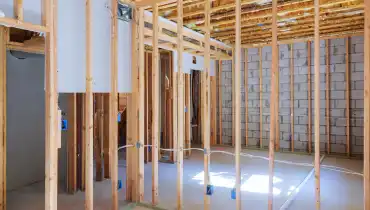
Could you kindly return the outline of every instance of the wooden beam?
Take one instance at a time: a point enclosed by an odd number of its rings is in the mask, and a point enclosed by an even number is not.
[[[315,192],[316,210],[320,210],[320,32],[319,28],[320,20],[320,0],[314,0],[315,10],[315,16],[314,35],[315,39],[314,44],[314,70],[315,68],[314,83],[315,86],[314,91],[314,96],[315,110],[314,108],[315,116],[314,128],[315,136],[315,158],[314,162],[315,172]]]
[[[291,118],[291,151],[294,152],[294,134],[295,136],[294,129],[294,53],[293,49],[294,45],[292,44],[290,44],[290,100]]]
[[[278,103],[278,94],[276,88],[272,88],[271,92],[270,119],[270,131],[269,154],[269,180],[268,203],[268,209],[271,210],[273,209],[273,188],[274,166],[274,158],[275,154],[274,148],[275,144],[276,124],[276,114],[274,114],[276,110],[276,103]],[[277,0],[272,0],[272,55],[271,78],[271,87],[276,87],[277,79],[277,75],[279,70],[278,67],[278,61],[279,57],[278,53],[277,32]]]
[[[246,131],[245,135],[246,137],[245,141],[245,145],[248,146],[248,111],[248,94],[249,90],[248,85],[248,76],[249,78],[248,69],[248,50],[247,47],[244,51],[244,83],[245,101],[245,127]]]
[[[178,36],[177,37],[178,41],[177,48],[177,71],[178,69],[177,76],[177,87],[173,87],[178,93],[177,115],[178,134],[177,139],[178,137],[177,152],[177,209],[179,210],[183,209],[183,159],[184,137],[184,82],[183,61],[183,16],[182,18],[183,10],[183,0],[177,0],[177,32]]]
[[[67,113],[68,127],[67,136],[68,134],[67,145],[68,171],[68,176],[67,181],[68,179],[67,189],[68,193],[75,193],[77,190],[77,107],[76,109],[77,102],[77,98],[76,93],[72,93],[68,95],[68,104]]]
[[[350,132],[350,81],[350,70],[351,72],[350,65],[350,58],[349,54],[350,44],[350,37],[346,38],[346,70],[345,74],[346,80],[345,78],[346,84],[346,152],[348,157],[350,157],[351,153],[351,149]]]
[[[370,210],[370,198],[369,200],[370,194],[370,94],[370,36],[370,1],[364,1],[365,7],[364,9],[365,13],[364,37],[364,96],[364,210]]]
[[[140,146],[137,153],[138,169],[136,180],[137,180],[136,189],[137,187],[137,197],[135,201],[140,202],[144,201],[144,149],[145,125],[145,120],[144,118],[145,108],[144,104],[145,100],[145,57],[144,34],[143,32],[144,28],[144,11],[143,7],[138,9],[139,15],[139,29],[138,38],[139,38],[138,42],[139,46],[138,53],[139,53],[138,60],[139,87],[139,101],[138,114],[139,134],[138,139]]]
[[[0,145],[0,210],[6,210],[6,179],[7,181],[6,172],[6,162],[7,146],[6,148],[7,143],[6,122],[7,115],[6,108],[6,98],[7,100],[6,91],[6,71],[7,67],[6,56],[6,43],[8,34],[7,31],[8,29],[0,25],[0,62],[1,60],[0,69],[0,126],[0,134],[1,132],[0,140],[1,144]]]
[[[308,151],[310,155],[312,151],[312,86],[311,77],[312,73],[311,68],[312,70],[311,63],[311,41],[308,41],[307,44],[307,55],[308,75]]]
[[[326,120],[326,126],[327,144],[327,153],[330,154],[331,139],[330,130],[330,45],[330,41],[328,38],[325,43],[326,43]]]
[[[262,84],[262,77],[263,79],[262,70],[262,48],[259,48],[259,103],[260,101],[259,106],[260,124],[260,137],[259,142],[261,150],[263,147],[263,112],[262,95],[263,91]]]
[[[23,12],[23,0],[14,0],[14,14],[17,19],[17,20],[22,21],[23,21],[24,17]]]
[[[234,148],[235,144],[235,131],[234,126],[235,128],[235,93],[236,92],[232,91],[232,145]],[[236,82],[234,71],[235,73],[235,48],[233,48],[232,53],[232,87],[235,83],[235,80]]]
[[[113,210],[118,210],[118,195],[117,191],[118,181],[118,142],[117,144],[118,136],[117,114],[118,108],[118,80],[117,82],[118,74],[118,21],[117,14],[118,10],[118,6],[116,0],[111,1],[112,12],[111,35],[111,70],[111,88],[109,98],[110,103],[109,116],[109,137],[110,159],[111,184],[112,202],[111,206]]]
[[[218,89],[219,97],[218,95],[219,99],[219,143],[220,145],[223,144],[222,139],[222,103],[223,105],[222,100],[222,60],[219,60],[219,67],[218,71],[219,79],[219,91]]]
[[[235,59],[235,70],[234,75],[235,81],[233,87],[233,92],[235,92],[235,99],[233,98],[235,101],[235,127],[233,128],[235,133],[235,162],[236,178],[235,182],[236,202],[236,210],[242,210],[241,201],[241,168],[240,163],[241,141],[241,127],[240,129],[241,119],[240,113],[241,107],[240,108],[241,100],[241,93],[240,89],[241,83],[240,77],[241,77],[241,31],[241,0],[236,0],[235,14],[236,24],[235,35],[236,33],[235,52],[236,50]]]
[[[275,105],[275,112],[274,112],[276,116],[275,118],[276,122],[276,128],[275,133],[276,131],[275,144],[275,150],[278,151],[280,150],[280,135],[279,110],[280,92],[280,74],[279,67],[277,67],[276,76],[275,88],[276,90],[276,101],[277,103]],[[279,45],[277,45],[278,47],[278,55],[279,53]],[[278,63],[277,65],[279,65]]]
[[[211,77],[210,76],[211,82],[211,136],[211,145],[216,145],[217,137],[217,77],[216,75]]]
[[[30,31],[47,33],[50,29],[46,26],[43,26],[30,23],[7,17],[0,17],[0,25],[2,25],[11,28],[16,28]]]
[[[159,150],[158,146],[159,142],[159,101],[159,78],[160,74],[159,67],[159,62],[158,39],[159,35],[158,12],[158,5],[154,3],[153,8],[153,17],[152,21],[153,25],[153,55],[152,53],[153,58],[152,60],[153,64],[152,68],[153,68],[152,72],[153,76],[152,75],[153,81],[153,111],[152,130],[153,134],[152,149],[152,204],[157,206],[158,202],[158,156]]]
[[[206,210],[210,209],[210,196],[207,195],[207,186],[210,182],[210,177],[209,173],[210,171],[209,166],[210,162],[209,158],[210,146],[210,117],[209,113],[210,107],[210,96],[209,91],[210,81],[209,77],[210,73],[210,32],[209,27],[205,30],[204,47],[205,45],[204,58],[204,70],[201,74],[201,80],[202,78],[201,87],[201,91],[202,105],[201,103],[202,111],[201,116],[202,138],[205,152],[204,155],[204,209]],[[210,14],[211,4],[210,0],[206,0],[205,3],[204,13],[205,15],[205,25],[208,26],[210,25]]]
[[[185,121],[185,148],[187,149],[191,148],[191,106],[191,83],[190,78],[191,74],[185,74],[185,102],[186,106]],[[190,157],[191,153],[191,150],[187,150],[185,153],[187,157]]]

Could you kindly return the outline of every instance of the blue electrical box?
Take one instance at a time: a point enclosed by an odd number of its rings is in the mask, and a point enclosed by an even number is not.
[[[68,128],[68,121],[64,119],[64,120],[61,121],[61,130],[66,131]]]
[[[119,191],[122,187],[122,181],[120,180],[118,180],[118,186],[117,187]]]
[[[212,185],[207,185],[207,195],[212,195],[214,191],[214,186]]]
[[[236,198],[236,188],[233,188],[231,191],[231,199],[235,200]]]
[[[120,121],[121,123],[121,113],[119,112],[117,118],[119,123]]]

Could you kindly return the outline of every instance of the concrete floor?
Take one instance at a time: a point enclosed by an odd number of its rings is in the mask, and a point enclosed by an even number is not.
[[[322,209],[352,210],[362,209],[363,197],[362,177],[321,169],[321,195]],[[242,204],[245,209],[267,209],[268,173],[268,161],[257,159],[241,158],[242,174]],[[217,153],[211,155],[211,181],[214,186],[214,193],[211,197],[211,210],[235,209],[235,201],[231,199],[231,191],[234,186],[235,175],[234,162],[235,157]],[[190,159],[184,161],[184,209],[198,210],[203,208],[203,153],[195,150]],[[312,169],[311,167],[299,166],[276,163],[274,178],[274,209],[279,209],[295,189],[304,179]],[[44,186],[42,182],[15,191],[9,192],[7,202],[9,210],[37,210],[44,209]],[[167,209],[176,209],[176,164],[159,163],[159,207]],[[315,209],[314,180],[313,175],[302,188],[288,209],[294,210],[298,209],[309,210]],[[105,210],[110,208],[111,185],[109,180],[94,184],[94,209]],[[79,210],[84,208],[84,193],[80,192],[74,195],[68,195],[61,192],[58,196],[58,209],[64,210]],[[330,157],[326,157],[322,164],[344,167],[362,173],[362,161]],[[313,156],[277,153],[275,158],[281,160],[287,160],[305,163],[313,163]],[[144,198],[146,202],[150,204],[151,194],[151,164],[145,164],[145,193]],[[124,199],[125,184],[119,194],[121,209],[130,209]],[[120,160],[119,173],[120,179],[125,180],[124,160]],[[244,150],[250,154],[268,157],[267,151]],[[213,149],[232,151],[232,148],[218,147]],[[147,209],[144,207],[135,207],[132,209]]]

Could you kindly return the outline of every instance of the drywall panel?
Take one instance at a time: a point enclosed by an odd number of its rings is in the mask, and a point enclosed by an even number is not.
[[[204,67],[204,57],[202,56],[197,56],[187,53],[183,53],[183,72],[187,74],[191,74],[191,70],[194,70],[203,71]],[[215,60],[211,60],[210,65],[210,76],[215,76],[215,68],[216,70]],[[177,55],[178,57],[177,51],[173,51],[173,59],[174,71],[176,72],[178,71],[177,66]]]
[[[93,92],[97,92],[106,93],[110,92],[111,52],[111,13],[109,8],[111,8],[111,0],[92,0],[92,25],[91,23],[92,30],[92,43],[91,47],[92,53],[92,58],[91,60],[92,64],[93,88]]]
[[[24,20],[26,22],[28,22],[39,25],[42,25],[42,0],[23,0]]]
[[[57,42],[58,48],[58,90],[60,93],[85,92],[86,88],[86,76],[85,35],[85,0],[64,0],[62,1],[58,1],[58,38]]]
[[[130,22],[127,22],[120,20],[118,22],[118,92],[121,93],[130,93],[132,90],[131,74],[132,70],[131,66],[132,66],[131,60],[132,58],[132,27]]]
[[[1,0],[0,3],[0,10],[4,13],[5,17],[8,17],[13,18],[14,16],[14,0]]]

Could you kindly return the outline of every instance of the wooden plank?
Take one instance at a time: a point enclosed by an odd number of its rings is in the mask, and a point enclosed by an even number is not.
[[[204,47],[205,45],[204,58],[204,70],[201,74],[202,80],[201,94],[202,102],[201,106],[202,108],[201,124],[202,130],[202,138],[204,146],[205,151],[204,158],[204,209],[206,210],[210,209],[210,196],[207,195],[207,186],[210,182],[210,177],[209,173],[210,171],[209,166],[210,162],[209,158],[210,144],[210,117],[209,113],[210,107],[210,96],[209,91],[210,81],[209,77],[210,73],[210,21],[210,12],[211,4],[210,0],[205,0],[204,12],[205,16],[205,27],[206,25],[205,34],[205,39]]]
[[[43,8],[42,21],[45,27],[49,29],[46,34],[45,45],[45,82],[46,86],[45,91],[45,125],[46,129],[45,134],[45,210],[57,209],[57,195],[58,191],[57,187],[58,183],[57,179],[58,169],[57,165],[58,161],[57,147],[55,138],[57,134],[56,124],[57,112],[57,99],[56,84],[57,80],[56,45],[56,15],[57,5],[55,0],[51,1],[43,0]],[[3,18],[0,18],[0,25],[1,23]],[[22,25],[21,21],[17,22]]]
[[[261,150],[263,147],[263,112],[262,95],[263,91],[262,86],[262,77],[263,79],[262,72],[262,48],[259,48],[259,103],[260,101],[259,106],[260,124],[259,128],[260,130],[260,137],[259,142]]]
[[[50,31],[49,27],[40,25],[38,25],[26,22],[11,18],[7,17],[0,17],[0,25],[8,27],[16,28],[26,30],[37,32],[41,32],[46,33]]]
[[[235,144],[235,128],[234,130],[235,124],[235,93],[233,90],[232,95],[232,145],[234,148]],[[235,73],[235,57],[236,51],[235,53],[235,48],[233,48],[232,53],[232,87],[235,83],[235,80],[236,82],[234,71]]]
[[[138,119],[139,129],[138,140],[140,145],[142,145],[138,150],[138,154],[137,160],[138,170],[136,179],[137,181],[136,187],[137,189],[137,195],[136,202],[140,202],[144,201],[144,149],[143,144],[144,146],[145,125],[144,118],[145,108],[144,104],[145,100],[145,58],[144,35],[143,31],[144,29],[144,9],[139,7],[139,29],[138,38],[139,38],[138,42],[139,46],[138,52],[139,54],[138,58],[139,90],[139,108],[137,113],[139,114]]]
[[[236,178],[235,182],[236,202],[236,210],[242,210],[241,201],[241,168],[240,163],[241,141],[241,126],[240,128],[241,120],[241,116],[240,112],[241,108],[241,93],[240,89],[241,83],[241,52],[241,0],[236,0],[235,13],[235,17],[236,21],[235,25],[236,27],[235,32],[236,36],[235,40],[235,52],[236,50],[235,59],[235,70],[234,75],[235,81],[233,86],[233,90],[235,97],[234,102],[235,100],[235,127],[233,128],[235,131],[235,166]]]
[[[364,210],[370,210],[370,198],[369,200],[370,194],[370,94],[370,46],[370,1],[364,1],[365,6],[364,9],[365,14],[364,37],[364,95]]]
[[[18,20],[22,21],[24,20],[23,7],[23,0],[14,0],[14,15],[17,19]]]
[[[292,44],[290,44],[290,99],[291,125],[291,151],[294,152],[294,135],[295,137],[294,128],[294,53],[293,49],[294,45]]]
[[[6,120],[7,116],[6,107],[6,68],[7,70],[6,61],[6,52],[7,30],[5,27],[0,26],[0,62],[1,60],[0,69],[0,120],[0,134],[1,132],[0,140],[1,144],[0,145],[0,210],[6,210],[6,179],[7,181],[6,172],[6,159],[7,149],[6,144],[7,146]]]
[[[308,151],[310,155],[312,151],[312,90],[311,73],[312,75],[311,66],[311,41],[308,41],[307,44],[307,55],[308,75]]]
[[[328,38],[326,41],[326,98],[325,96],[326,102],[326,126],[327,144],[327,153],[329,154],[331,149],[330,148],[331,141],[330,128],[330,51],[329,44],[330,46],[330,41]]]
[[[216,75],[211,77],[210,76],[211,82],[211,136],[211,145],[216,145],[217,137],[217,106],[216,108],[217,102],[217,79]]]
[[[276,127],[275,133],[276,131],[275,142],[275,150],[278,151],[280,150],[280,123],[279,113],[280,95],[280,74],[279,67],[277,67],[276,76],[276,80],[275,84],[276,94],[275,99],[276,97],[275,112],[274,112],[276,116],[275,118],[276,122],[275,129]],[[277,45],[278,51],[278,55],[279,53],[279,45]],[[278,60],[277,62],[279,62]],[[277,65],[279,65],[278,63]]]
[[[105,179],[109,179],[111,178],[110,171],[110,161],[111,157],[110,148],[110,125],[109,127],[110,121],[110,109],[111,111],[110,103],[111,105],[110,99],[111,97],[109,92],[108,94],[104,94],[103,99],[103,112],[104,118],[103,145],[103,150],[104,164],[103,162],[104,168],[104,177]]]
[[[222,103],[223,105],[222,100],[222,60],[219,60],[219,67],[218,71],[219,79],[219,88],[218,92],[219,96],[218,95],[219,99],[219,143],[220,145],[223,144],[222,139]]]
[[[350,157],[351,153],[351,149],[350,132],[350,81],[350,71],[351,71],[349,63],[350,63],[349,49],[350,47],[350,37],[346,38],[346,70],[345,74],[346,80],[345,78],[346,84],[346,152],[348,157]]]
[[[171,118],[170,118],[172,121],[172,138],[170,142],[171,142],[171,148],[177,148],[178,140],[178,95],[177,87],[178,79],[178,72],[172,71],[171,70],[172,80],[172,111]],[[177,151],[173,151],[175,152],[171,152],[171,160],[173,160],[175,162],[177,158]],[[180,55],[176,56],[179,57],[180,57]]]
[[[109,119],[109,147],[111,154],[110,158],[111,186],[112,200],[112,204],[111,208],[114,210],[118,210],[118,195],[117,191],[118,181],[118,142],[117,144],[118,136],[117,116],[118,106],[118,54],[118,20],[117,16],[118,10],[118,6],[116,0],[112,0],[111,3],[112,16],[111,31],[111,70],[111,88],[109,98],[110,102]]]
[[[158,34],[159,36],[158,12],[158,5],[154,3],[153,8],[153,52],[152,56],[153,56],[152,62],[153,62],[152,68],[153,88],[153,103],[152,130],[153,134],[152,149],[152,204],[157,206],[158,202],[158,156],[159,150],[158,146],[159,142],[159,84],[159,78],[160,74],[159,67]]]
[[[185,74],[185,104],[186,108],[185,119],[185,148],[187,149],[191,148],[191,106],[191,89],[190,74]],[[191,153],[191,150],[187,150],[185,153],[185,156],[190,157]]]
[[[67,141],[67,145],[68,171],[68,176],[67,181],[68,179],[67,189],[68,193],[73,193],[77,191],[77,111],[76,107],[77,99],[76,93],[72,93],[68,95],[67,121],[68,121]]]
[[[320,210],[320,36],[319,32],[320,12],[320,4],[319,0],[314,0],[315,9],[314,10],[315,16],[314,35],[315,39],[314,44],[314,73],[314,100],[315,106],[314,112],[315,116],[314,120],[315,150],[315,158],[314,162],[315,170],[315,192],[316,210]]]
[[[245,145],[248,146],[248,111],[248,94],[249,90],[248,85],[248,76],[249,78],[248,69],[248,50],[247,47],[244,51],[244,80],[245,104],[245,130],[246,128],[245,134],[246,138],[245,141]]]
[[[276,103],[278,102],[277,97],[278,93],[276,88],[271,88],[271,94],[270,117],[271,115],[270,124],[270,130],[269,153],[269,180],[268,203],[268,209],[271,210],[273,209],[273,188],[274,166],[274,160],[275,152],[274,148],[275,144],[275,137],[276,132],[274,132],[276,128],[276,114],[274,114],[276,110]],[[271,87],[276,87],[277,80],[278,64],[279,55],[278,54],[277,31],[277,0],[272,0],[272,55],[271,78]]]
[[[182,67],[183,61],[183,25],[183,0],[177,0],[177,40],[178,38],[177,45],[177,71],[178,69],[177,76],[177,87],[174,87],[174,90],[178,92],[177,116],[178,134],[177,139],[178,137],[178,143],[176,148],[177,150],[177,209],[179,210],[183,209],[183,158],[184,136],[184,126],[183,128],[184,120],[184,78],[183,65]]]
[[[93,169],[94,171],[93,164],[93,118],[93,96],[92,87],[93,83],[91,63],[91,43],[92,45],[91,38],[92,34],[91,27],[91,14],[92,6],[90,0],[86,0],[86,82],[85,105],[85,127],[86,125],[85,132],[85,142],[84,140],[85,148],[85,162],[86,160],[85,167],[86,167],[85,172],[85,209],[92,210],[93,208]]]

